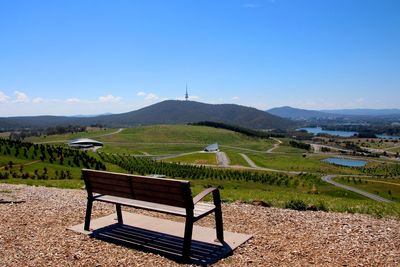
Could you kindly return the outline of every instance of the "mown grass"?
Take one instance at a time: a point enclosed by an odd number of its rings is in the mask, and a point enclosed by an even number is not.
[[[135,141],[124,143],[115,143],[109,142],[104,144],[106,145],[98,151],[109,153],[128,154],[143,155],[159,155],[176,154],[193,152],[197,151],[201,151],[204,149],[204,145],[199,144],[185,143],[175,144],[177,143],[137,143]]]
[[[7,165],[10,161],[14,164],[25,164],[30,162],[33,161],[28,159],[18,158],[13,156],[7,155],[1,155],[0,153],[0,171],[1,169],[1,168]]]
[[[237,150],[233,149],[223,149],[223,153],[224,151],[228,157],[230,161],[230,165],[240,166],[249,167],[250,167],[246,160],[244,160],[242,156],[238,153],[241,153]]]
[[[109,128],[99,129],[93,128],[95,129],[91,129],[84,132],[71,133],[54,135],[44,135],[37,137],[29,137],[24,140],[24,141],[28,142],[39,143],[45,143],[49,142],[53,143],[58,142],[62,143],[71,140],[84,137],[91,138],[95,138],[101,135],[108,134],[116,131],[119,129]]]
[[[365,179],[358,177],[338,177],[333,179],[340,183],[348,185],[383,197],[395,201],[400,202],[400,184],[398,181],[390,179],[382,180],[378,180],[368,181],[371,179]],[[389,182],[393,184],[390,184],[384,182]]]
[[[323,159],[328,157],[326,156],[316,155],[312,155],[308,154],[305,158],[302,154],[264,154],[246,153],[258,166],[268,168],[280,170],[290,171],[307,172],[320,173],[322,174],[326,173],[345,174],[359,174],[361,173],[360,169],[355,168],[343,167],[327,163],[320,161]]]
[[[190,154],[176,157],[172,158],[165,159],[165,161],[172,162],[188,163],[197,164],[217,165],[218,164],[215,153],[193,153],[195,154]]]

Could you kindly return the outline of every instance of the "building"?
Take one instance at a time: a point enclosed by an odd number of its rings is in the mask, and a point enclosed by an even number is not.
[[[104,144],[98,141],[86,138],[82,138],[78,139],[72,140],[67,144],[71,147],[78,148],[88,148],[104,146],[102,145]]]
[[[204,149],[205,152],[215,152],[219,151],[219,148],[217,143],[213,143],[215,144],[211,144],[209,145],[205,148]]]

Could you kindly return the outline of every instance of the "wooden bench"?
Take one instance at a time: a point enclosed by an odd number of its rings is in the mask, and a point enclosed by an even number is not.
[[[193,228],[193,223],[213,212],[215,213],[216,231],[217,239],[222,243],[224,242],[223,231],[223,225],[220,196],[218,188],[208,188],[193,198],[192,195],[189,181],[150,177],[108,172],[83,169],[82,171],[88,197],[84,229],[89,232],[93,201],[98,201],[116,204],[117,222],[123,224],[121,206],[127,206],[186,217],[185,225],[183,249],[182,254],[184,259],[189,259]],[[212,192],[213,200],[213,204],[209,203],[200,202],[204,197]]]

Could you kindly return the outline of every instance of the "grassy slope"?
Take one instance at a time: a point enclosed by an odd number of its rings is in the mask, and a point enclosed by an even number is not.
[[[118,134],[98,138],[99,140],[107,142],[104,151],[124,153],[128,152],[134,154],[132,151],[139,153],[163,154],[188,152],[202,149],[206,144],[218,142],[228,154],[233,165],[240,165],[247,166],[247,164],[238,153],[247,153],[259,166],[288,170],[296,170],[319,171],[337,173],[356,173],[353,169],[340,167],[320,162],[320,156],[314,156],[304,159],[299,151],[290,155],[278,154],[267,154],[261,153],[269,148],[276,142],[269,140],[253,139],[225,130],[199,126],[187,126],[183,125],[169,126],[150,126],[127,129]],[[392,215],[400,218],[400,204],[385,204],[377,203],[347,191],[328,185],[318,186],[318,194],[312,194],[308,192],[309,188],[289,188],[282,186],[270,186],[257,183],[207,179],[192,181],[194,193],[197,193],[209,185],[222,185],[222,198],[229,201],[239,200],[248,201],[256,199],[264,200],[275,206],[283,207],[285,202],[292,199],[300,199],[309,204],[316,204],[323,203],[329,210],[338,211],[367,213],[381,216]],[[80,178],[80,168],[70,168],[73,180],[34,180],[10,179],[5,182],[73,188],[80,188],[84,184]],[[42,169],[46,167],[51,174],[61,167],[54,164],[37,163],[30,166],[25,166],[24,171],[32,172],[36,169]],[[107,170],[126,172],[118,166],[107,164]],[[11,158],[0,157],[6,164]],[[13,161],[30,162],[22,159],[14,159]],[[258,150],[258,153],[250,152],[246,149]],[[64,136],[67,140],[74,138],[71,136]],[[53,136],[55,141],[61,136]],[[116,129],[109,129],[110,133]],[[290,148],[281,148],[286,151]],[[38,138],[38,142],[44,140]],[[94,133],[90,136],[99,135]]]
[[[379,180],[371,181],[366,181],[365,179],[357,178],[345,178],[335,178],[336,181],[354,187],[358,188],[371,193],[376,194],[385,198],[391,199],[395,201],[400,202],[400,184],[399,179],[395,180],[388,179],[384,180],[380,180],[384,183],[379,182]],[[389,182],[394,184],[388,184],[384,182]],[[389,193],[390,190],[390,195]]]
[[[195,153],[193,154],[185,155],[177,157],[165,159],[167,160],[164,161],[173,162],[189,163],[202,164],[213,165],[217,165],[216,153]]]
[[[327,158],[329,156],[315,155],[309,155],[305,158],[300,154],[292,153],[294,154],[262,154],[246,153],[258,166],[262,167],[283,170],[296,171],[300,171],[319,173],[351,174],[357,174],[361,172],[358,169],[354,168],[341,167],[336,165],[321,162],[321,159]]]
[[[64,143],[70,140],[72,140],[78,138],[86,137],[87,138],[95,138],[101,135],[108,134],[117,131],[117,129],[110,128],[108,129],[97,129],[89,130],[85,132],[81,132],[70,134],[72,133],[56,135],[52,135],[36,137],[29,137],[24,140],[24,141],[29,142],[38,143],[55,142]]]

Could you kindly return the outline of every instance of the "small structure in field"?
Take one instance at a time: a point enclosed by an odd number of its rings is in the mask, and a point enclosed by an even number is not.
[[[219,150],[218,144],[216,143],[209,145],[205,148],[204,149],[205,152],[218,152]]]
[[[103,143],[102,143],[98,141],[86,138],[81,138],[79,139],[71,140],[68,144],[70,147],[86,149],[88,148],[99,147],[103,146]]]

